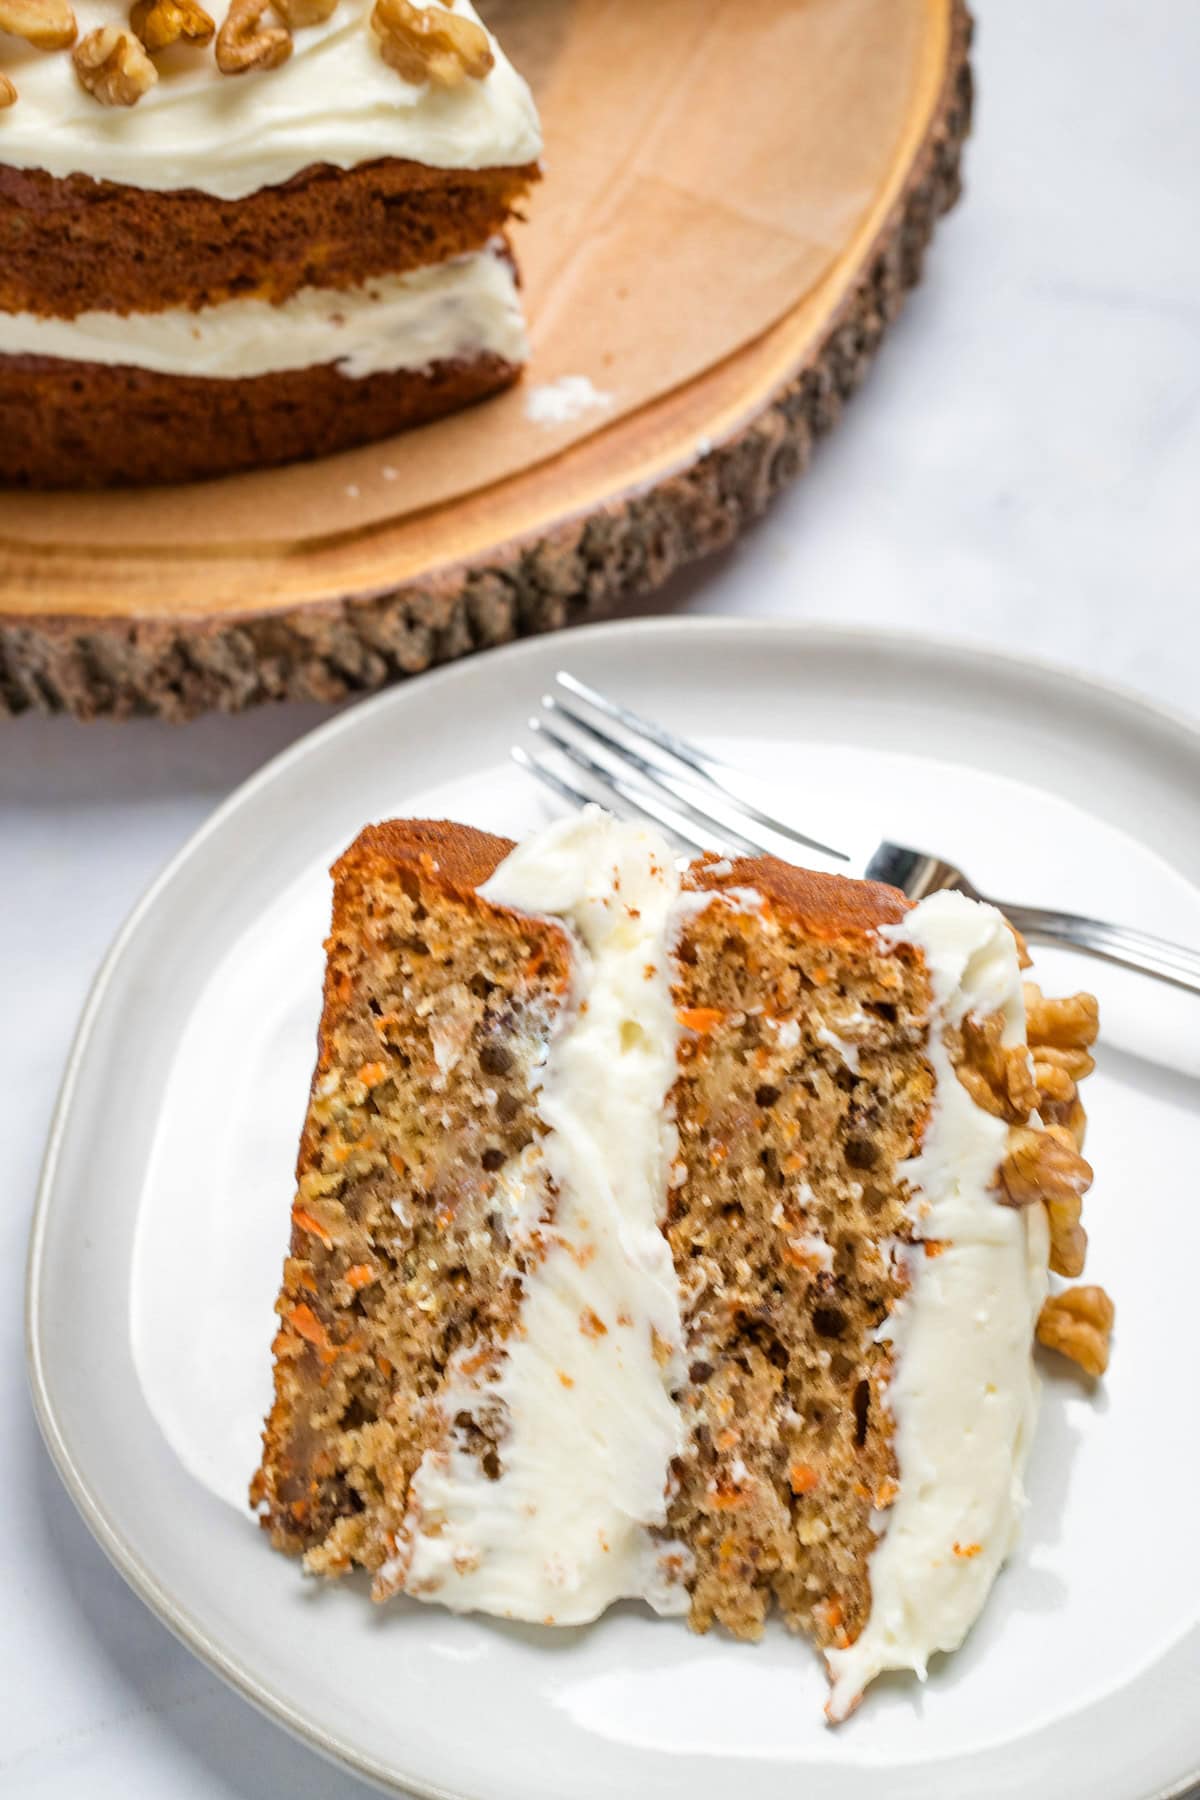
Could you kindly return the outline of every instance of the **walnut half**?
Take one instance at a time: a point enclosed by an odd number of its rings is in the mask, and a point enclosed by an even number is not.
[[[1038,1046],[1080,1050],[1087,1049],[1096,1039],[1098,1032],[1098,1002],[1092,994],[1082,993],[1060,999],[1046,999],[1037,983],[1024,983],[1024,991],[1027,1019],[1027,1039],[1036,1057]]]
[[[75,15],[67,0],[0,0],[0,33],[17,36],[38,49],[48,51],[66,48],[74,43],[77,33]]]
[[[214,21],[206,11],[193,0],[137,0],[130,11],[130,24],[137,37],[150,53],[160,51],[179,41],[199,46],[205,45],[212,40],[215,30]]]
[[[1094,1069],[1094,1061],[1085,1049],[1063,1049],[1040,1044],[1033,1051],[1034,1080],[1038,1096],[1037,1109],[1044,1123],[1064,1126],[1070,1133],[1077,1148],[1082,1151],[1086,1134],[1086,1115],[1077,1084]]]
[[[1003,1202],[1018,1207],[1028,1205],[1039,1199],[1079,1197],[1086,1193],[1093,1179],[1092,1169],[1075,1149],[1069,1135],[1060,1128],[1041,1130],[1021,1126],[1014,1128],[1009,1135],[1008,1152],[998,1174],[998,1184]]]
[[[444,3],[421,8],[405,0],[376,0],[371,16],[371,28],[377,36],[382,57],[405,81],[448,89],[458,87],[468,79],[479,80],[486,76],[494,65],[494,56],[486,31],[474,21],[449,11]]]
[[[1005,1023],[1003,1013],[997,1012],[986,1016],[969,1015],[958,1029],[948,1028],[945,1035],[947,1048],[959,1080],[982,1109],[1013,1124],[1024,1123],[1037,1103],[1027,1048],[1022,1044],[1005,1045],[1001,1042]]]
[[[1043,1305],[1036,1328],[1038,1342],[1074,1360],[1088,1375],[1101,1376],[1108,1366],[1111,1334],[1115,1316],[1113,1303],[1103,1288],[1098,1286],[1077,1286],[1047,1299]]]
[[[1080,1222],[1081,1202],[1093,1179],[1092,1169],[1078,1153],[1070,1131],[1058,1125],[1039,1130],[1021,1126],[1010,1131],[1008,1151],[995,1179],[1001,1203],[1020,1208],[1040,1200],[1046,1205],[1050,1234],[1050,1267],[1056,1273],[1072,1277],[1082,1274],[1088,1238]]]
[[[90,32],[77,44],[73,52],[73,62],[80,84],[102,105],[131,107],[158,81],[157,71],[142,45],[133,34],[113,27],[103,27]]]
[[[216,63],[223,74],[234,75],[278,67],[291,56],[293,47],[290,30],[285,26],[263,24],[264,15],[269,11],[270,0],[233,0],[216,40]]]

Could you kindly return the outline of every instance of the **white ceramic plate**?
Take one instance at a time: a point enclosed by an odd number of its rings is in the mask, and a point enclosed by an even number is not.
[[[1089,1098],[1097,1182],[1088,1202],[1089,1274],[1115,1293],[1119,1326],[1110,1376],[1095,1395],[1061,1368],[1048,1380],[1024,1543],[967,1646],[920,1686],[902,1677],[880,1682],[854,1720],[835,1733],[821,1724],[823,1680],[807,1646],[773,1629],[756,1648],[694,1635],[627,1605],[585,1631],[540,1632],[402,1603],[374,1611],[354,1584],[320,1591],[187,1471],[160,1431],[131,1355],[131,1309],[143,1334],[172,1328],[194,1346],[190,1376],[172,1394],[175,1439],[193,1468],[250,1473],[255,1419],[223,1417],[204,1397],[204,1374],[259,1344],[264,1385],[275,1269],[287,1234],[292,1155],[305,1100],[328,899],[325,865],[366,820],[401,813],[449,816],[516,834],[546,815],[542,797],[507,762],[507,748],[557,666],[569,668],[769,777],[801,824],[876,811],[892,834],[954,855],[986,890],[1115,917],[1180,940],[1200,941],[1200,733],[1126,696],[1049,669],[910,639],[766,623],[684,620],[595,628],[531,642],[422,678],[343,715],[280,757],[222,807],[155,885],[119,936],[87,1004],[53,1128],[30,1251],[29,1355],[35,1399],[50,1452],[89,1525],[127,1579],[165,1622],[247,1697],[318,1749],[387,1786],[462,1800],[610,1800],[617,1795],[770,1800],[938,1800],[1053,1792],[1058,1800],[1139,1800],[1182,1793],[1200,1774],[1200,1470],[1195,1392],[1195,1272],[1200,1263],[1200,1009],[1186,996],[1063,956],[1040,959],[1050,989],[1090,984],[1100,994],[1106,1037]],[[235,1204],[247,1215],[247,1258],[214,1269],[218,1224]],[[193,1224],[195,1261],[182,1280],[163,1223],[181,1206]],[[169,1310],[146,1300],[169,1282]]]

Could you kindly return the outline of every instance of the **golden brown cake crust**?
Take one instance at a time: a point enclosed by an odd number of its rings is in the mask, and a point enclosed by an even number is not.
[[[349,379],[332,365],[235,380],[170,376],[140,369],[46,358],[0,356],[0,484],[46,488],[160,484],[196,480],[325,455],[384,438],[473,404],[517,381],[521,368],[491,354],[466,361],[441,362],[421,371],[399,371]]]
[[[755,858],[717,859],[710,857],[694,864],[690,873],[690,884],[702,889],[755,889],[773,904],[785,910],[803,929],[821,936],[862,935],[900,921],[912,905],[900,891],[881,883],[856,880],[802,868],[769,855]]]
[[[345,171],[318,164],[286,182],[229,202],[195,190],[153,191],[74,175],[60,180],[42,171],[0,166],[0,310],[69,317],[88,310],[126,312],[209,305],[254,294],[279,304],[304,286],[344,288],[474,251],[503,232],[508,215],[538,176],[536,165],[457,171],[438,170],[400,159],[385,159]]]
[[[400,865],[415,865],[436,874],[442,884],[459,894],[471,892],[489,880],[505,857],[515,848],[514,841],[447,820],[386,820],[365,828],[332,870],[336,882],[342,871],[368,856],[377,855]]]
[[[690,864],[687,884],[702,889],[754,889],[783,910],[807,930],[821,936],[846,937],[874,932],[882,925],[898,923],[912,905],[900,891],[881,883],[859,881],[802,868],[771,856],[722,860],[711,854]],[[449,821],[388,820],[366,827],[345,855],[355,858],[366,851],[377,851],[396,860],[411,863],[432,855],[443,878],[459,889],[474,889],[486,883],[515,845],[512,840]]]

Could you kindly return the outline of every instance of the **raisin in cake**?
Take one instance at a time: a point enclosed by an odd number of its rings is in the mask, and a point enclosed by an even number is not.
[[[379,1599],[398,1594],[545,1624],[580,1624],[624,1596],[754,1639],[772,1606],[826,1654],[835,1719],[884,1668],[916,1668],[962,1641],[1013,1543],[1036,1408],[1035,1329],[1063,1339],[1047,1273],[1081,1273],[1080,1197],[1088,1184],[1076,1080],[1089,1069],[1095,1002],[1033,1002],[1028,1034],[1017,943],[998,912],[951,893],[911,905],[892,889],[804,872],[770,859],[677,866],[664,842],[591,809],[518,847],[455,825],[401,821],[367,829],[337,865],[321,1030],[274,1342],[276,1395],[251,1496],[274,1543],[326,1577],[365,1567]],[[1103,1363],[1111,1314],[1091,1334],[1092,1360]]]
[[[512,383],[528,353],[506,223],[539,171],[540,129],[529,90],[465,0],[228,0],[211,14],[195,0],[0,0],[0,483],[53,487],[190,479],[333,452],[442,415]]]

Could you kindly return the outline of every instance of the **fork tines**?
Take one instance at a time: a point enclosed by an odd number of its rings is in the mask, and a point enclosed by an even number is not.
[[[556,693],[542,696],[541,713],[528,721],[535,738],[533,749],[513,748],[514,759],[559,796],[578,806],[597,799],[620,813],[632,811],[655,822],[688,847],[736,855],[757,855],[774,848],[764,832],[830,856],[838,854],[772,816],[735,788],[737,772],[664,727],[616,703],[563,670],[556,675]],[[565,777],[554,764],[555,757],[586,778],[586,788]]]

